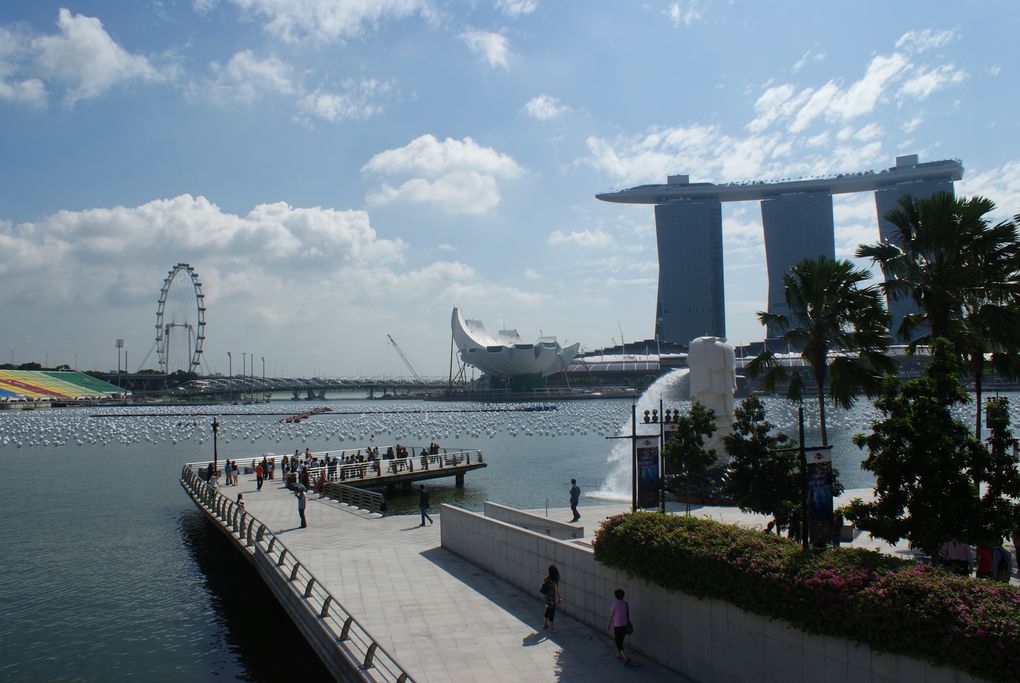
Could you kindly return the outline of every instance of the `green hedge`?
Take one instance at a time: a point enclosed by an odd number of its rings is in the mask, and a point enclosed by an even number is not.
[[[878,650],[902,654],[961,669],[994,681],[1020,681],[1020,589],[1006,584],[957,576],[930,565],[920,565],[871,551],[847,548],[802,552],[799,544],[757,531],[698,518],[641,512],[613,517],[603,523],[593,542],[597,561],[666,588],[697,596],[724,600],[753,613],[785,620],[805,631],[863,642]]]

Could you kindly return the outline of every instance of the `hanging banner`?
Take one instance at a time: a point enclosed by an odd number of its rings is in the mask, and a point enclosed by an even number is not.
[[[834,523],[832,484],[831,446],[805,449],[807,487],[808,491],[808,505],[809,537],[812,541],[820,544],[829,542],[835,534]]]
[[[637,508],[657,507],[659,503],[659,485],[660,481],[658,437],[649,437],[636,439],[637,499]]]
[[[678,425],[674,423],[670,422],[663,425],[663,448],[664,452],[669,443],[678,436]],[[668,465],[663,458],[662,467],[662,474],[663,478],[670,476]]]

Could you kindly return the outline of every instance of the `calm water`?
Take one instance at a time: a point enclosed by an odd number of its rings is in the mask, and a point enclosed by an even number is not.
[[[129,679],[157,681],[320,679],[327,675],[253,571],[208,524],[176,483],[182,463],[212,456],[208,417],[90,417],[97,409],[65,409],[27,413],[0,413],[0,467],[5,485],[0,505],[4,528],[0,567],[0,681],[71,681]],[[220,457],[252,458],[264,452],[291,453],[295,448],[325,450],[395,442],[481,448],[490,467],[470,474],[462,491],[440,480],[433,485],[433,503],[454,502],[477,510],[486,499],[524,507],[566,506],[569,479],[576,476],[589,505],[627,496],[626,442],[607,441],[629,419],[630,403],[625,400],[563,402],[550,412],[448,412],[480,409],[478,404],[330,401],[333,410],[354,413],[323,415],[297,425],[282,425],[277,416],[251,415],[221,418]],[[830,429],[835,448],[834,459],[848,488],[869,486],[872,479],[858,468],[860,453],[848,440],[872,414],[866,402],[847,413],[834,409]],[[638,404],[657,407],[660,393],[669,405],[686,405],[674,399],[680,384],[676,377],[660,380]],[[794,432],[795,411],[783,401],[769,399],[769,419]],[[249,409],[299,412],[319,403],[283,401]],[[412,511],[414,498],[391,500],[391,509]],[[231,413],[244,407],[222,406]]]

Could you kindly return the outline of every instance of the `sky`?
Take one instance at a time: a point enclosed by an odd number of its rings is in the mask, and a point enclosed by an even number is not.
[[[175,263],[191,263],[201,282],[207,307],[203,372],[239,372],[241,353],[264,361],[269,376],[408,376],[386,335],[391,334],[422,375],[446,376],[450,363],[450,314],[454,305],[492,330],[516,328],[526,341],[548,334],[589,349],[653,337],[657,268],[653,207],[601,203],[593,195],[686,173],[694,183],[760,180],[885,169],[901,154],[918,153],[922,161],[961,158],[966,171],[956,193],[990,197],[1001,219],[1020,213],[1020,56],[1015,47],[1020,17],[1014,0],[975,3],[862,1],[851,3],[726,1],[434,0],[141,0],[130,2],[7,0],[0,7],[0,362],[76,363],[79,369],[111,369],[118,363],[114,339],[125,339],[129,368],[153,367],[156,311],[163,280]],[[741,344],[764,336],[754,314],[765,307],[767,283],[759,206],[747,202],[723,204],[726,321],[728,340]],[[837,257],[851,257],[858,244],[879,239],[873,197],[866,194],[834,197]]]

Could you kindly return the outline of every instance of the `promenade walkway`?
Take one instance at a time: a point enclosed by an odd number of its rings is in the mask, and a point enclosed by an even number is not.
[[[252,475],[243,475],[239,486],[220,488],[221,493],[232,498],[243,491],[247,510],[269,527],[312,574],[344,605],[417,681],[477,681],[485,683],[531,681],[678,681],[684,678],[637,655],[632,666],[625,668],[613,657],[614,649],[609,633],[595,631],[563,615],[557,615],[557,634],[542,630],[542,605],[538,590],[543,577],[535,576],[535,593],[526,594],[440,547],[440,516],[434,513],[435,525],[420,528],[418,515],[379,517],[309,494],[306,514],[309,528],[299,529],[296,497],[277,480],[268,481],[258,493]]]

